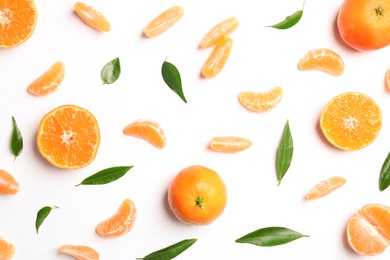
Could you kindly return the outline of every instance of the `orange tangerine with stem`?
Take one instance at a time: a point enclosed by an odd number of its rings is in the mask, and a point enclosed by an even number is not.
[[[298,64],[298,68],[303,71],[316,70],[328,73],[335,76],[339,76],[343,74],[345,65],[343,60],[340,55],[333,51],[329,49],[323,48],[317,48],[319,49],[314,49],[307,52],[300,60]]]
[[[74,8],[77,14],[81,19],[84,23],[95,29],[99,31],[109,32],[111,28],[110,24],[108,20],[102,13],[98,11],[94,8],[93,7],[81,2],[77,2],[76,4],[75,2]]]
[[[92,248],[88,246],[80,245],[62,245],[58,250],[60,253],[68,255],[74,257],[75,259],[82,260],[100,260],[100,256],[98,252]]]
[[[334,177],[329,178],[320,182],[317,184],[307,193],[306,198],[310,200],[323,197],[331,193],[336,190],[342,186],[346,183],[346,179],[338,176],[334,176]]]
[[[231,38],[225,37],[221,39],[220,39],[209,56],[204,65],[202,69],[202,75],[206,78],[212,78],[219,74],[221,72],[225,65],[230,55],[233,45],[233,41]]]
[[[235,17],[231,17],[222,21],[210,29],[207,33],[202,39],[200,45],[201,48],[207,48],[212,46],[216,44],[221,39],[227,37],[231,34],[237,29],[239,25],[239,20]]]
[[[150,120],[142,119],[134,121],[126,126],[123,131],[125,135],[136,137],[144,140],[148,142],[154,146],[160,149],[164,148],[166,144],[166,139],[165,134],[162,128],[158,122]]]
[[[8,242],[0,237],[0,259],[3,260],[7,260],[12,259],[15,253],[15,249],[14,245]]]
[[[64,78],[65,74],[65,67],[63,63],[59,61],[57,62],[56,62],[44,73],[30,84],[27,89],[29,93],[30,93],[36,96],[43,96],[51,93],[57,90],[58,88],[61,84]]]
[[[19,191],[20,187],[19,184],[11,174],[4,170],[0,170],[0,194],[4,194],[11,195],[15,194]]]
[[[229,136],[223,136],[219,137],[215,137],[211,140],[209,145],[211,149],[218,152],[227,153],[233,153],[243,151],[249,148],[252,144],[253,143],[249,140],[241,137]]]
[[[238,95],[239,102],[246,108],[252,111],[257,112],[265,112],[270,110],[274,108],[279,104],[282,99],[283,95],[283,89],[278,86],[264,92],[256,92],[250,91],[240,92]]]
[[[145,36],[152,38],[162,34],[170,28],[175,24],[182,18],[184,14],[184,10],[182,7],[178,6],[174,6],[167,9],[161,13],[155,18],[145,27],[144,32]]]

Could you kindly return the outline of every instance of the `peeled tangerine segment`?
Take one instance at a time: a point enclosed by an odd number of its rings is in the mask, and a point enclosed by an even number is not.
[[[174,6],[169,8],[160,14],[149,23],[144,30],[144,34],[148,37],[155,37],[163,33],[169,29],[170,28],[183,17],[184,13],[184,9],[182,7],[178,6]]]
[[[221,137],[213,137],[210,143],[210,148],[215,151],[225,153],[233,153],[242,151],[248,149],[252,144],[253,143],[249,140],[241,137],[227,136],[225,136]]]
[[[36,96],[43,96],[52,93],[58,89],[58,88],[61,84],[64,78],[65,74],[65,66],[62,62],[58,61],[53,64],[50,68],[39,77],[30,84],[27,89],[29,93],[30,93]]]
[[[230,55],[232,47],[233,47],[233,40],[230,38],[227,37],[220,39],[205,63],[202,70],[202,75],[206,78],[212,78],[219,74],[224,67]]]
[[[62,245],[58,250],[60,253],[69,255],[79,260],[100,260],[100,256],[99,253],[92,248],[87,246],[79,245]]]
[[[110,24],[106,17],[101,13],[95,9],[91,6],[88,5],[81,2],[77,2],[74,6],[74,8],[77,14],[83,21],[85,23],[91,27],[99,31],[109,32],[111,28]]]
[[[210,29],[208,32],[203,38],[200,44],[201,48],[207,48],[212,46],[216,44],[220,39],[228,36],[236,30],[239,25],[239,20],[235,17],[231,17],[222,21]]]
[[[248,91],[239,93],[238,98],[241,104],[246,108],[252,111],[257,112],[265,112],[270,110],[276,107],[280,102],[282,98],[283,94],[283,90],[281,87],[277,86],[265,92],[254,92]]]
[[[0,259],[3,260],[7,260],[12,259],[15,253],[15,249],[14,245],[8,242],[0,237]]]
[[[126,126],[123,131],[125,135],[136,137],[144,140],[148,142],[154,146],[160,149],[164,148],[166,144],[166,138],[163,130],[158,122],[153,121],[145,119],[140,119],[135,121],[134,121]]]
[[[307,52],[300,60],[298,64],[298,68],[303,71],[313,70],[317,70],[325,72],[335,76],[339,76],[343,74],[345,65],[343,60],[340,55],[333,51],[325,48],[317,48],[319,49],[314,49]]]
[[[4,170],[0,170],[0,194],[6,194],[11,195],[16,194],[19,190],[20,187],[19,184],[14,178],[11,174]]]
[[[329,178],[320,182],[313,187],[307,194],[307,199],[309,199],[309,200],[323,197],[331,193],[336,190],[342,186],[346,183],[346,179],[338,176],[334,176],[334,177]]]

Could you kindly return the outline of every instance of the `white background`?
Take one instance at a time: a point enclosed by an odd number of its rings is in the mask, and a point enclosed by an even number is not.
[[[379,170],[390,149],[389,127],[390,95],[384,84],[385,73],[390,63],[390,48],[367,52],[357,52],[345,45],[338,35],[336,19],[342,0],[306,1],[303,17],[297,25],[287,30],[278,30],[264,26],[275,24],[302,7],[302,0],[242,1],[142,1],[98,0],[85,2],[103,13],[111,23],[112,30],[107,33],[97,31],[84,24],[75,13],[72,1],[36,1],[38,20],[34,33],[30,39],[14,49],[0,49],[1,90],[0,101],[0,167],[12,174],[20,184],[20,190],[15,196],[0,195],[0,236],[16,246],[15,259],[71,259],[57,252],[62,244],[87,245],[97,250],[103,259],[134,259],[188,238],[198,238],[197,242],[176,259],[364,259],[351,250],[346,240],[345,230],[349,217],[368,202],[390,205],[390,190],[378,191]],[[55,168],[43,159],[36,148],[35,138],[40,120],[47,112],[62,104],[74,104],[86,108],[96,116],[101,129],[101,144],[94,162],[83,169],[71,171]],[[331,98],[348,90],[368,94],[380,105],[383,115],[382,131],[374,142],[360,151],[350,152],[338,150],[327,143],[317,123],[323,108]],[[209,226],[191,226],[179,222],[170,211],[166,198],[169,181],[182,169],[197,163],[217,171],[226,182],[229,199],[224,214]],[[200,76],[201,69],[212,49],[199,49],[200,40],[214,24],[233,16],[237,17],[241,25],[230,37],[235,41],[230,58],[221,73],[213,79],[205,79]],[[96,225],[115,213],[122,201],[127,198],[134,200],[139,215],[132,230],[119,238],[102,238],[95,233]],[[267,248],[235,243],[236,239],[254,230],[269,226],[283,226],[311,236],[280,246]],[[345,63],[345,73],[338,78],[319,71],[298,71],[297,62],[308,50],[322,47],[332,49],[341,55]],[[284,90],[284,98],[275,109],[265,113],[251,112],[240,105],[237,96],[240,91],[266,91],[280,85]],[[127,124],[138,119],[149,119],[159,122],[166,134],[167,144],[161,151],[143,140],[123,135],[122,130]],[[56,92],[44,97],[34,97],[26,91],[27,86],[57,61],[62,61],[66,68],[65,80]],[[292,165],[278,187],[275,168],[276,152],[286,120],[289,120],[295,148]],[[142,37],[143,29],[157,14],[174,5],[181,5],[185,11],[183,18],[164,34],[152,39]],[[211,151],[207,146],[213,136],[237,135],[249,139],[254,143],[248,150],[234,154],[223,154]],[[100,186],[73,186],[85,178],[104,168],[121,165],[135,165],[127,174],[116,182]],[[327,197],[311,201],[305,199],[306,192],[320,181],[336,175],[346,178],[347,184]],[[161,65],[166,58],[180,70],[187,105],[166,86],[161,75]],[[117,57],[121,58],[122,74],[113,85],[102,85],[100,72],[105,63]],[[13,115],[24,137],[24,151],[15,161],[10,148]],[[53,210],[36,235],[35,220],[37,211],[42,207],[56,205],[60,208]],[[390,259],[389,250],[371,259]]]

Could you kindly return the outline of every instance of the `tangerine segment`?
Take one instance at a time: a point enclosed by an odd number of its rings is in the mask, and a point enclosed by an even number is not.
[[[228,136],[226,136],[222,137],[213,137],[210,143],[210,148],[215,151],[219,152],[228,153],[233,153],[242,151],[248,149],[252,144],[253,143],[249,140],[244,138],[238,137]]]
[[[79,260],[98,260],[101,258],[100,257],[99,253],[92,248],[87,246],[79,245],[62,245],[58,250],[60,253],[69,255]]]
[[[38,149],[41,154],[48,162],[57,167],[67,169],[76,169],[84,167],[88,165],[95,159],[100,143],[100,132],[97,120],[91,112],[81,107],[73,105],[63,105],[52,110],[43,117],[39,125],[36,141]]]
[[[92,7],[81,2],[77,2],[76,4],[75,2],[74,8],[77,14],[83,21],[85,23],[91,27],[95,29],[100,31],[109,32],[111,27],[109,22],[105,16],[101,13]]]
[[[389,240],[388,233],[384,233],[383,231],[388,232],[389,226],[390,212],[389,207],[377,204],[368,204],[352,216],[348,222],[347,227],[347,239],[349,244],[354,251],[360,255],[373,256],[381,253],[389,246]]]
[[[202,71],[202,75],[206,78],[212,78],[219,74],[224,67],[230,55],[232,47],[233,47],[233,40],[230,38],[226,37],[221,39],[220,39],[214,48],[212,52],[206,61],[203,67]]]
[[[216,44],[220,39],[228,36],[236,30],[239,25],[239,21],[236,17],[232,17],[224,20],[219,23],[210,29],[206,35],[205,35],[201,41],[200,46],[202,48],[207,48],[212,46]]]
[[[10,48],[15,47],[21,44],[30,38],[34,31],[36,26],[38,13],[37,12],[35,4],[33,0],[13,0],[11,1],[0,1],[0,48]]]
[[[30,93],[37,96],[43,96],[51,93],[57,90],[58,88],[61,84],[64,78],[65,74],[65,67],[63,63],[59,61],[55,63],[48,69],[48,70],[29,85],[27,89],[29,93]]]
[[[333,177],[332,177],[322,181],[314,186],[307,194],[306,198],[310,200],[323,197],[331,193],[342,186],[346,183],[346,179],[341,177],[335,176]]]
[[[125,135],[133,136],[139,138],[143,139],[147,141],[154,146],[160,149],[164,148],[166,144],[166,138],[164,132],[159,123],[158,123],[154,121],[142,119],[140,119],[131,123],[125,127],[123,131]]]
[[[340,55],[333,51],[325,48],[317,48],[319,49],[314,49],[307,52],[300,60],[298,64],[298,68],[303,71],[313,70],[317,70],[325,72],[335,76],[340,76],[344,71],[344,62]]]
[[[144,30],[144,34],[148,37],[155,37],[163,33],[169,29],[170,28],[183,17],[184,13],[184,9],[182,7],[178,6],[174,6],[169,8],[160,14],[155,18],[146,26]]]
[[[283,90],[281,87],[277,86],[265,92],[251,92],[253,91],[240,92],[238,96],[239,102],[246,108],[252,111],[257,112],[265,112],[270,110],[276,107],[280,102],[282,98],[283,94]]]
[[[364,148],[375,140],[382,126],[382,116],[380,108],[376,102],[370,97],[364,94],[355,92],[347,92],[337,96],[330,100],[324,109],[320,118],[320,127],[327,140],[336,147],[343,150],[358,150]]]
[[[390,90],[390,67],[389,67],[386,72],[385,83],[386,88]]]
[[[0,194],[5,194],[12,195],[17,193],[18,192],[20,187],[18,182],[16,181],[12,175],[4,170],[0,170]]]
[[[103,237],[117,237],[125,234],[129,232],[133,227],[136,219],[137,213],[135,205],[130,199],[125,199],[121,204],[118,210],[114,215],[98,224],[96,228],[96,232]]]
[[[0,237],[0,259],[3,260],[7,260],[12,259],[15,253],[15,249],[14,245],[6,241]]]

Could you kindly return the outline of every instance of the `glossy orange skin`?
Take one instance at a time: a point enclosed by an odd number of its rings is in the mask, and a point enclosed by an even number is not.
[[[341,6],[337,19],[337,24],[341,38],[351,47],[359,51],[365,51],[376,50],[385,47],[390,44],[390,0],[345,0]]]
[[[227,191],[225,183],[219,175],[215,171],[200,165],[193,165],[181,170],[174,178],[171,182],[168,189],[168,199],[169,205],[175,216],[181,221],[188,224],[199,225],[208,225],[218,218],[223,212],[227,203]],[[201,200],[202,207],[196,203]]]

